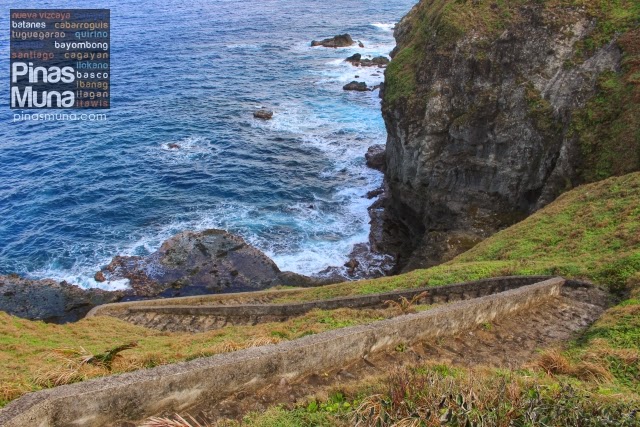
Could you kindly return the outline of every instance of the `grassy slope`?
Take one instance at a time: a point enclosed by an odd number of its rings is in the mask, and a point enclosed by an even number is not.
[[[559,197],[555,202],[518,224],[498,233],[457,258],[452,264],[472,262],[491,263],[506,262],[520,274],[538,272],[588,278],[598,283],[608,285],[613,291],[620,290],[633,280],[637,280],[640,269],[640,172],[580,187]]]
[[[447,264],[398,276],[301,290],[292,296],[281,297],[279,302],[292,298],[297,301],[450,283],[508,274],[558,274],[591,280],[618,290],[640,284],[640,172],[578,188],[564,195],[551,205],[522,222],[499,233]],[[134,326],[112,318],[94,318],[67,325],[54,325],[20,319],[0,313],[0,387],[0,405],[28,391],[53,385],[56,380],[65,383],[110,373],[105,368],[86,366],[78,368],[74,356],[68,362],[56,350],[82,347],[91,353],[102,352],[121,344],[136,341],[140,344],[137,348],[122,353],[123,357],[114,364],[113,373],[214,354],[255,345],[261,345],[342,327],[371,322],[394,314],[389,310],[343,310],[316,311],[284,323],[232,327],[200,334],[165,333]],[[623,319],[637,315],[638,300],[631,300],[626,306],[616,309],[627,314],[620,315],[621,328],[629,328],[629,341],[638,336],[638,325]],[[618,342],[622,336],[615,325],[611,348],[627,346]],[[607,339],[608,333],[600,331],[591,338]],[[617,318],[615,309],[606,316]],[[572,357],[581,353],[576,347]]]

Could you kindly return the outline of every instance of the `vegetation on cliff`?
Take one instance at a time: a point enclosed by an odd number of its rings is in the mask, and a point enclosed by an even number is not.
[[[420,74],[429,67],[424,60],[436,53],[447,56],[455,55],[459,50],[470,56],[480,64],[487,59],[487,54],[505,30],[514,29],[524,20],[528,8],[542,8],[543,24],[556,31],[571,36],[570,25],[580,19],[590,22],[591,27],[586,36],[575,41],[573,57],[565,61],[565,67],[570,68],[583,63],[600,48],[612,42],[623,52],[620,70],[602,73],[597,83],[597,94],[586,102],[585,106],[574,113],[570,121],[568,136],[576,138],[583,157],[579,174],[583,182],[592,182],[615,175],[619,175],[640,170],[640,3],[633,0],[542,0],[535,2],[524,0],[509,1],[425,0],[418,3],[402,23],[397,35],[400,42],[394,56],[385,73],[384,101],[388,109],[403,104],[420,108],[430,97],[430,87],[421,87]],[[555,131],[556,137],[562,133],[562,125],[545,99],[536,94],[536,102],[530,102],[531,114],[535,121]]]
[[[583,186],[562,195],[555,202],[516,225],[496,234],[456,259],[452,264],[458,265],[468,263],[505,263],[506,273],[511,269],[514,274],[524,274],[536,272],[586,278],[607,286],[614,292],[620,291],[640,278],[640,172],[614,178]]]
[[[623,52],[622,67],[619,73],[611,72],[603,73],[598,82],[598,94],[586,104],[586,106],[575,114],[571,129],[574,135],[578,138],[584,158],[581,173],[584,180],[590,182],[640,169],[640,28],[627,32],[618,38],[617,42]],[[640,19],[640,10],[637,10],[636,19]],[[635,2],[636,9],[640,9],[640,3]]]
[[[313,400],[294,408],[274,408],[264,414],[249,415],[244,424],[256,426],[343,425],[481,425],[638,425],[640,421],[634,413],[640,402],[640,173],[623,174],[640,169],[640,3],[634,0],[538,0],[533,7],[543,7],[546,23],[561,32],[576,14],[594,23],[587,36],[575,42],[573,58],[564,65],[569,69],[588,60],[594,51],[612,42],[622,51],[620,70],[603,72],[598,78],[596,94],[570,116],[565,135],[576,140],[581,152],[581,180],[595,183],[575,188],[523,221],[496,234],[451,261],[438,266],[391,277],[286,292],[273,291],[272,303],[296,302],[438,285],[506,275],[559,275],[593,282],[607,288],[621,301],[575,341],[563,348],[545,351],[532,365],[520,370],[465,368],[434,364],[406,367],[349,390],[340,390],[323,400]],[[365,310],[343,309],[329,311],[317,310],[286,322],[233,327],[197,334],[157,332],[111,318],[93,318],[62,326],[30,321],[0,314],[0,406],[27,392],[96,377],[288,340],[343,327],[368,323],[393,316],[393,309]],[[422,0],[399,28],[404,40],[387,69],[384,96],[386,107],[423,104],[431,95],[429,89],[421,86],[419,71],[430,49],[445,55],[464,37],[473,41],[469,52],[482,64],[492,42],[507,29],[518,25],[529,0]],[[550,102],[530,84],[523,84],[525,99],[537,128],[556,133],[559,125]],[[107,365],[88,363],[92,356],[134,341]]]

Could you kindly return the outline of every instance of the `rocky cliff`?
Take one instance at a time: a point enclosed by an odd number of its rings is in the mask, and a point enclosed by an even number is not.
[[[581,0],[517,0],[506,2],[496,0],[422,0],[395,28],[397,46],[385,74],[382,109],[388,133],[386,148],[386,231],[396,244],[387,250],[395,251],[404,270],[433,265],[449,259],[498,230],[512,224],[555,199],[562,192],[578,184],[640,169],[640,4],[636,1],[600,2]]]

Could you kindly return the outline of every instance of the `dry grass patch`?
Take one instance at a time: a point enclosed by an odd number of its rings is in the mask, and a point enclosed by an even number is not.
[[[314,310],[302,316],[285,321],[248,326],[235,326],[196,334],[163,332],[136,326],[114,318],[100,317],[85,319],[73,324],[58,325],[29,321],[0,313],[0,363],[4,369],[0,369],[0,406],[27,392],[117,373],[121,373],[166,364],[240,350],[245,348],[276,344],[280,342],[339,328],[369,323],[394,316],[395,312],[390,309],[339,309],[334,311]],[[135,346],[123,343],[137,342]]]
[[[603,382],[611,381],[614,377],[608,369],[605,362],[602,358],[598,358],[592,357],[591,360],[582,360],[575,362],[568,360],[570,359],[557,349],[551,349],[544,352],[533,364],[533,366],[541,369],[549,375],[559,375],[572,376],[580,379],[584,381]]]

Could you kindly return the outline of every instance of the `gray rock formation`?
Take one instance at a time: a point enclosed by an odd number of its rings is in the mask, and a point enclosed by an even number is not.
[[[279,284],[309,286],[320,284],[316,280],[290,272],[284,273],[280,271],[274,262],[259,250],[249,245],[240,237],[221,230],[211,229],[200,232],[182,232],[165,241],[157,251],[145,257],[133,256],[116,256],[101,272],[107,280],[129,279],[131,288],[137,296],[156,296],[169,297],[226,292],[260,290]]]
[[[97,282],[128,279],[131,288],[124,291],[106,291],[98,289],[83,289],[74,285],[49,279],[37,280],[26,279],[16,275],[0,276],[0,310],[19,317],[57,323],[62,323],[79,320],[95,306],[124,300],[197,295],[224,292],[236,292],[258,290],[278,285],[304,287],[318,286],[344,280],[340,277],[323,278],[309,277],[291,272],[281,272],[272,260],[259,250],[249,245],[240,237],[221,230],[212,229],[199,232],[183,232],[165,241],[159,250],[145,257],[131,256],[116,256],[109,265],[103,268],[94,275]]]
[[[361,82],[353,81],[343,86],[343,90],[348,91],[369,91],[369,89],[367,86],[366,82]]]
[[[355,43],[349,34],[344,34],[340,35],[337,35],[331,38],[324,39],[320,41],[315,40],[311,42],[311,47],[321,46],[330,48],[345,47],[351,46]]]
[[[377,66],[381,68],[382,68],[386,67],[389,62],[390,62],[388,58],[383,56],[378,56],[371,59],[362,59],[359,63],[360,66],[367,67]]]
[[[59,283],[50,279],[40,280],[32,280],[13,275],[0,276],[0,310],[19,317],[56,323],[64,323],[79,320],[92,308],[99,305],[118,301],[124,296],[124,292],[110,292],[97,289],[85,290],[65,282]]]
[[[395,27],[397,45],[386,73],[382,110],[388,133],[386,182],[389,187],[387,229],[398,238],[410,238],[410,251],[396,255],[406,270],[430,266],[450,259],[496,231],[512,224],[552,201],[562,192],[580,183],[581,152],[571,128],[571,116],[596,94],[598,78],[604,72],[619,72],[622,52],[615,42],[605,44],[580,58],[577,46],[594,31],[596,22],[580,9],[568,8],[552,15],[542,3],[532,3],[514,8],[516,15],[503,31],[493,34],[470,30],[465,34],[448,33],[440,10],[434,10],[430,2],[424,0]],[[475,8],[470,2],[455,7]]]
[[[362,58],[362,56],[360,53],[356,53],[350,56],[345,59],[346,62],[352,62],[350,63],[356,64],[360,62]]]
[[[363,59],[361,54],[357,53],[350,56],[345,59],[346,62],[351,62],[354,66],[371,67],[376,66],[382,68],[386,67],[386,65],[390,62],[388,58],[383,56],[378,56],[370,59],[368,58]]]
[[[274,114],[272,110],[265,109],[261,109],[259,110],[255,110],[253,114],[254,118],[262,119],[264,120],[268,120],[272,119],[273,115]]]
[[[384,171],[386,162],[385,149],[384,145],[375,144],[377,145],[370,146],[365,154],[366,164],[369,167],[380,171]]]

